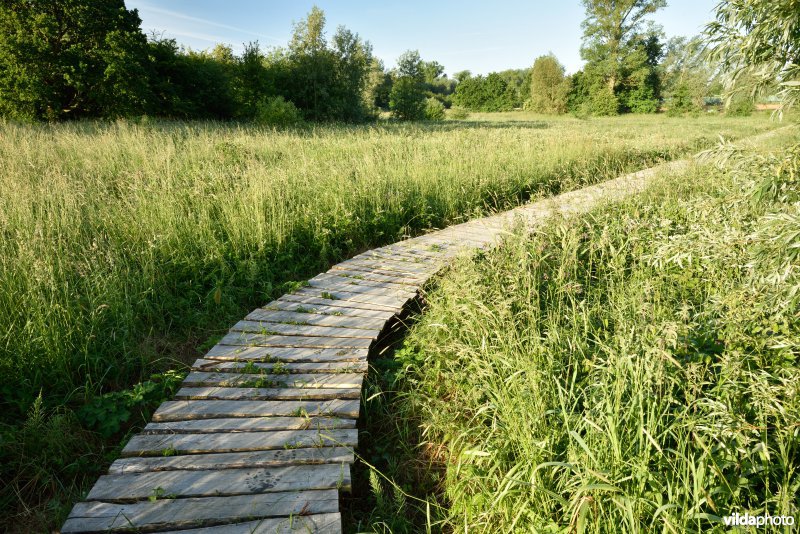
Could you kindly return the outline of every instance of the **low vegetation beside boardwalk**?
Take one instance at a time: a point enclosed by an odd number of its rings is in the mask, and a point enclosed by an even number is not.
[[[727,144],[688,171],[661,177],[642,195],[568,219],[554,219],[530,235],[519,232],[494,251],[459,261],[427,295],[428,307],[395,357],[375,362],[382,371],[366,394],[370,443],[365,455],[386,477],[371,472],[373,510],[363,521],[382,531],[415,532],[428,528],[462,532],[671,532],[724,531],[722,517],[735,514],[798,516],[800,441],[800,316],[797,303],[800,298],[800,203],[800,147],[796,128],[781,132],[760,148],[737,149]]]
[[[735,138],[776,128],[767,115],[744,118],[711,117],[685,121],[656,116],[580,120],[519,114],[520,122],[492,118],[435,124],[394,124],[363,126],[319,126],[283,131],[225,123],[130,122],[23,125],[0,123],[0,314],[1,429],[3,441],[0,480],[9,481],[0,498],[9,525],[58,524],[75,499],[114,456],[115,448],[179,382],[180,374],[162,372],[181,367],[203,352],[204,343],[225,331],[251,309],[356,252],[494,210],[512,207],[528,198],[581,187],[712,145],[719,131]]]

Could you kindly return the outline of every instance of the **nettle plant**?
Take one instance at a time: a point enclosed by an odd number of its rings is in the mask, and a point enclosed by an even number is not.
[[[185,373],[174,371],[168,371],[162,374],[153,374],[149,380],[138,383],[128,390],[111,392],[94,397],[78,411],[78,416],[87,427],[98,432],[104,437],[108,438],[120,432],[130,421],[132,415],[139,411],[143,421],[157,405],[172,397],[185,377]]]

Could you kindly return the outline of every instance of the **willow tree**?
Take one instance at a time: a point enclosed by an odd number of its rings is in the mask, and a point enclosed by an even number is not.
[[[729,100],[738,92],[746,90],[753,95],[762,88],[778,84],[781,88],[782,110],[800,102],[800,0],[721,0],[716,9],[716,20],[705,27],[710,60],[718,62],[725,74],[726,92]]]
[[[537,58],[532,68],[531,75],[530,97],[526,107],[535,112],[549,114],[558,114],[566,112],[567,96],[569,89],[569,83],[565,76],[565,68],[552,53]]]

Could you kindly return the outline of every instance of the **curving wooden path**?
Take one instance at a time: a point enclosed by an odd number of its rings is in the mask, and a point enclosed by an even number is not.
[[[163,403],[143,431],[130,440],[121,455],[90,491],[84,502],[76,504],[62,528],[63,533],[120,531],[143,532],[186,532],[208,534],[310,532],[341,533],[338,492],[351,487],[350,466],[354,462],[362,380],[367,370],[369,353],[420,289],[456,255],[464,251],[494,246],[513,222],[534,226],[553,214],[585,211],[599,200],[615,200],[641,190],[660,168],[654,168],[505,212],[362,253],[309,280],[306,286],[246,315],[207,355],[196,361],[174,400]],[[659,167],[686,165],[684,160]]]

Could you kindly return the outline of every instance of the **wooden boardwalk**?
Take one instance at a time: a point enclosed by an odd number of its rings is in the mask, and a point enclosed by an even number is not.
[[[228,334],[195,364],[173,400],[163,403],[141,433],[133,437],[116,460],[90,491],[85,500],[75,506],[61,530],[65,533],[121,531],[140,532],[186,532],[208,534],[309,532],[340,533],[339,491],[351,489],[350,465],[354,462],[362,381],[367,369],[370,351],[424,284],[463,250],[492,246],[515,219],[532,227],[555,212],[584,212],[600,198],[619,198],[639,190],[656,172],[648,170],[493,216],[465,223],[358,255],[309,280],[306,286],[255,310],[233,326]]]

